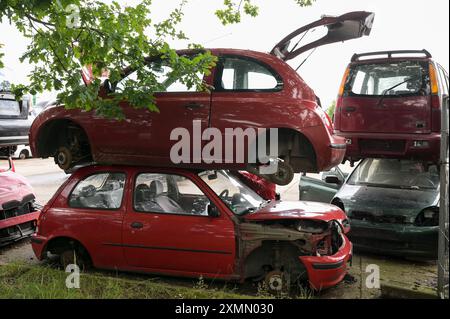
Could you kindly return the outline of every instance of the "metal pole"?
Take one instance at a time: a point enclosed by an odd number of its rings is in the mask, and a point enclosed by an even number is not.
[[[443,100],[441,115],[441,136],[440,159],[440,195],[439,230],[438,255],[438,296],[443,299],[449,299],[449,234],[448,230],[449,220],[449,98],[447,95]]]

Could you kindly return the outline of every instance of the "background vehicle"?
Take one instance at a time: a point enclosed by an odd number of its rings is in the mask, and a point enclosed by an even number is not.
[[[12,159],[6,160],[0,159],[0,247],[15,241],[31,235],[35,232],[36,224],[39,215],[39,211],[35,202],[35,197],[31,187],[25,178],[14,172]]]
[[[439,157],[440,140],[441,108],[443,99],[448,95],[448,74],[439,64],[432,60],[430,53],[425,50],[419,51],[406,50],[402,51],[390,51],[355,54],[345,72],[343,80],[340,88],[334,116],[334,133],[347,139],[346,159],[353,161],[368,157],[411,158],[438,161]]]
[[[320,173],[318,176],[309,176],[303,173],[300,177],[299,186],[299,200],[320,202],[329,203],[333,198],[337,192],[344,183],[348,175],[349,174],[345,173],[337,166],[329,171]]]
[[[91,112],[82,112],[78,110],[67,110],[62,107],[52,107],[40,114],[34,123],[30,134],[31,148],[35,157],[54,157],[56,162],[64,171],[79,163],[92,161],[103,164],[174,166],[239,169],[258,172],[244,155],[244,163],[227,164],[224,157],[217,159],[193,158],[192,153],[189,163],[172,163],[169,156],[171,147],[170,134],[173,128],[184,128],[193,136],[193,120],[200,120],[203,128],[212,127],[219,129],[224,137],[226,128],[278,128],[278,158],[284,160],[279,163],[280,170],[266,178],[278,184],[290,183],[294,172],[316,172],[329,169],[341,162],[345,152],[344,138],[334,136],[331,121],[321,108],[314,92],[290,66],[285,62],[308,50],[322,45],[361,37],[370,33],[375,14],[367,12],[353,12],[337,17],[325,17],[297,30],[278,43],[269,54],[245,50],[223,49],[211,49],[212,54],[218,57],[218,63],[209,75],[204,77],[204,82],[215,89],[211,92],[193,92],[180,82],[167,77],[171,70],[162,60],[150,57],[148,67],[161,72],[160,80],[165,86],[165,91],[154,94],[160,113],[132,109],[126,102],[122,103],[127,120],[112,124],[110,120],[97,117]],[[320,39],[301,46],[291,42],[305,32],[320,25],[326,27],[328,33]],[[105,90],[122,90],[128,77],[132,77],[135,70],[126,69],[124,79],[118,83],[106,84]],[[179,51],[180,55],[193,56],[197,51]],[[254,144],[259,137],[249,138],[249,144]],[[217,160],[210,165],[209,160]]]
[[[266,201],[226,171],[194,171],[171,168],[158,168],[123,166],[87,166],[77,170],[58,191],[44,209],[39,220],[38,232],[32,239],[33,250],[39,259],[45,258],[47,252],[59,255],[63,265],[76,261],[82,267],[92,264],[96,267],[172,275],[242,281],[249,278],[266,281],[270,289],[280,290],[288,284],[307,279],[312,288],[319,290],[335,285],[342,280],[346,273],[346,266],[351,257],[352,247],[345,234],[349,229],[345,214],[335,206],[322,203]]]
[[[331,202],[345,211],[351,223],[351,231],[349,235],[356,249],[364,250],[379,253],[433,259],[437,258],[439,213],[439,171],[438,166],[430,162],[411,160],[389,159],[376,159],[366,158],[354,170],[333,198]],[[333,181],[337,182],[338,178]]]
[[[31,100],[27,97],[20,101],[16,101],[14,96],[10,90],[10,83],[0,77],[0,147],[17,145],[22,144],[28,144],[28,135],[33,119],[30,113]]]
[[[16,150],[12,156],[13,158],[22,159],[26,159],[31,157],[31,151],[28,145],[19,145]]]

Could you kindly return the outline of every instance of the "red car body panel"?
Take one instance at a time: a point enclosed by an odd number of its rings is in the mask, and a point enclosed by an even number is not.
[[[217,127],[225,137],[225,128],[284,128],[293,130],[304,135],[312,145],[316,154],[316,171],[326,170],[340,163],[345,153],[345,139],[333,135],[331,125],[327,120],[324,112],[318,104],[314,92],[288,64],[274,56],[269,54],[245,50],[225,49],[211,49],[212,54],[219,56],[239,56],[256,60],[269,66],[283,78],[283,88],[277,92],[254,92],[212,91],[212,93],[200,92],[167,92],[155,94],[159,113],[135,109],[126,104],[122,104],[127,119],[119,122],[97,116],[92,112],[65,109],[61,106],[50,107],[39,115],[35,120],[30,131],[30,147],[35,157],[46,157],[54,155],[42,153],[38,146],[40,135],[46,125],[56,120],[67,120],[73,122],[84,130],[89,140],[93,160],[99,164],[169,166],[198,167],[207,169],[222,168],[245,169],[247,163],[224,163],[224,156],[221,163],[194,163],[195,159],[191,157],[191,163],[174,164],[170,159],[170,149],[177,141],[170,141],[170,134],[173,128],[178,127],[186,128],[193,137],[193,120],[201,120],[202,128]],[[214,68],[212,74],[204,79],[207,84],[214,86]],[[185,105],[192,102],[202,104],[200,108],[187,109]]]
[[[238,256],[239,236],[237,230],[236,217],[224,203],[195,172],[181,169],[169,168],[160,169],[149,167],[91,166],[78,169],[60,189],[41,214],[38,233],[32,238],[32,247],[38,259],[44,258],[47,244],[53,239],[64,237],[79,241],[87,250],[95,267],[193,277],[201,276],[229,280],[243,280],[242,272],[242,262]],[[209,199],[220,210],[220,216],[216,217],[168,214],[160,213],[139,213],[134,210],[132,199],[136,175],[143,172],[148,173],[156,172],[182,175],[191,180]],[[68,202],[71,191],[82,178],[102,171],[109,172],[123,172],[127,174],[121,208],[116,210],[99,210],[75,208],[69,207]],[[346,219],[345,213],[332,205],[305,203],[291,203],[277,202],[272,207],[246,217],[246,221],[253,222],[264,220],[287,219],[313,219],[323,221],[337,220],[339,222]],[[346,236],[342,235],[345,243],[335,255],[305,259],[305,265],[318,262],[325,264],[343,260],[345,265],[352,254]],[[324,272],[313,269],[308,271],[314,287],[327,287],[331,285],[332,279],[341,278],[342,268]],[[136,229],[129,226],[136,222],[142,223],[142,228]]]
[[[345,158],[356,160],[368,157],[409,158],[437,161],[439,157],[440,143],[440,118],[441,114],[439,102],[443,93],[437,94],[420,95],[408,96],[388,96],[380,101],[380,96],[338,96],[334,118],[334,134],[346,138],[347,146]],[[407,57],[371,58],[353,61],[349,64],[348,69],[367,64],[376,64],[393,63],[409,61],[430,64],[437,70],[437,64],[431,60],[428,52],[422,51],[429,56],[423,57]],[[427,146],[417,146],[416,141],[426,142]]]

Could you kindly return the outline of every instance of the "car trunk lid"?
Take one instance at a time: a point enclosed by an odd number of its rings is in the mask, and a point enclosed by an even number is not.
[[[416,134],[429,133],[431,129],[431,96],[429,92],[429,79],[428,62],[417,60],[392,60],[350,65],[346,73],[337,106],[337,110],[339,118],[339,129],[344,132],[391,133],[412,133]]]
[[[359,38],[365,35],[369,35],[371,31],[375,13],[370,12],[360,11],[354,11],[337,17],[331,16],[324,16],[320,19],[302,27],[293,32],[280,41],[271,51],[271,54],[275,55],[285,61],[290,60],[296,57],[300,54],[314,48],[327,44],[349,40]],[[328,31],[324,36],[307,44],[298,47],[299,43],[307,32],[321,26],[327,27]],[[300,36],[300,40],[295,45],[291,46],[290,45],[293,40]]]

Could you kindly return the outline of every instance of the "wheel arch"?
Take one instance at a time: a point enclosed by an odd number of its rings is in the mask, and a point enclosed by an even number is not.
[[[51,252],[57,254],[63,253],[64,249],[70,248],[73,249],[79,249],[85,253],[87,258],[89,262],[93,263],[92,255],[90,253],[85,244],[71,236],[62,235],[53,237],[47,242],[42,251],[43,251],[44,256],[47,252]]]

